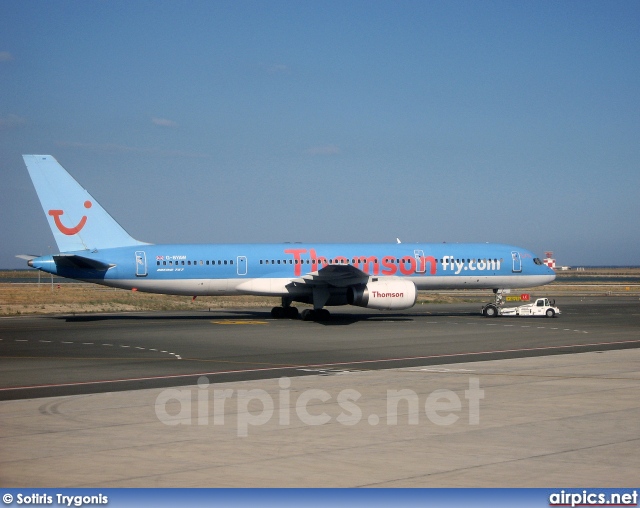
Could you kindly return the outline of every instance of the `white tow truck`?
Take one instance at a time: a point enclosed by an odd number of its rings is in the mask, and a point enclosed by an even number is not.
[[[482,309],[482,314],[486,317],[509,316],[544,316],[552,318],[561,313],[560,309],[555,306],[555,301],[551,301],[547,298],[537,298],[534,302],[514,307],[502,307],[502,298],[496,298],[496,303],[490,303],[485,305]]]

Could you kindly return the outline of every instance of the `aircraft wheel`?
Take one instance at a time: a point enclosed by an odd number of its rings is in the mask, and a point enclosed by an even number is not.
[[[489,305],[485,307],[483,311],[483,315],[486,317],[497,317],[498,315],[498,310],[496,306],[492,305]]]
[[[299,317],[299,312],[297,308],[295,307],[288,307],[284,309],[286,319],[298,319]]]
[[[325,321],[329,320],[331,316],[329,311],[328,310],[323,308],[323,309],[316,311],[317,315],[316,320],[319,321]]]
[[[282,307],[273,307],[271,311],[271,317],[275,319],[281,319],[285,317],[285,309]]]
[[[555,315],[555,311],[552,309],[547,309],[545,313],[546,317],[551,318],[553,318]]]
[[[310,309],[304,309],[301,314],[301,319],[304,321],[311,321],[315,320],[315,318],[316,314],[314,310]]]

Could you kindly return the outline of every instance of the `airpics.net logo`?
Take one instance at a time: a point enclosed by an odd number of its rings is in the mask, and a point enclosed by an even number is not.
[[[562,490],[559,492],[552,493],[549,498],[549,506],[573,507],[618,506],[638,506],[638,495],[636,490],[625,492],[594,492],[586,490],[578,491],[568,491]]]
[[[428,424],[447,426],[466,421],[469,425],[478,425],[480,420],[480,402],[484,397],[484,390],[480,388],[479,378],[471,377],[462,397],[451,389],[437,389],[427,394],[420,395],[411,389],[387,389],[383,399],[385,406],[383,411],[365,413],[362,407],[366,405],[359,390],[345,388],[334,394],[322,389],[309,389],[299,392],[292,389],[292,380],[285,376],[278,380],[278,390],[274,395],[263,389],[250,389],[212,388],[206,376],[200,376],[196,388],[165,389],[156,397],[155,410],[157,418],[164,424],[173,426],[178,425],[220,426],[235,425],[237,437],[248,437],[250,428],[276,422],[280,426],[288,426],[298,422],[310,426],[319,426],[334,422],[351,427],[362,423],[374,426],[381,424],[392,426],[406,422],[410,425]]]

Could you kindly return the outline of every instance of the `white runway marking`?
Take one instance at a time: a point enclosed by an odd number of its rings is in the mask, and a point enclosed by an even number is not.
[[[640,340],[631,340],[627,341],[605,342],[541,347],[460,353],[384,359],[304,365],[296,365],[277,367],[267,367],[252,369],[245,369],[170,375],[164,376],[153,376],[134,378],[127,378],[111,380],[104,380],[69,383],[37,385],[16,387],[0,388],[0,392],[14,390],[45,388],[58,388],[62,387],[104,384],[113,384],[127,382],[132,382],[187,378],[196,378],[200,376],[214,376],[228,374],[267,372],[274,372],[294,369],[299,370],[313,368],[320,368],[324,369],[341,366],[352,365],[381,364],[400,361],[423,360],[442,358],[450,358],[507,353],[517,353],[537,351],[555,351],[565,349],[634,344],[639,344]]]

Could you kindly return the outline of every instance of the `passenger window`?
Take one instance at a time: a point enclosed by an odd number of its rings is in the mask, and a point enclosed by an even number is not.
[[[157,261],[157,265],[160,265],[160,261]]]
[[[230,262],[231,266],[232,265],[234,264],[232,259]]]

